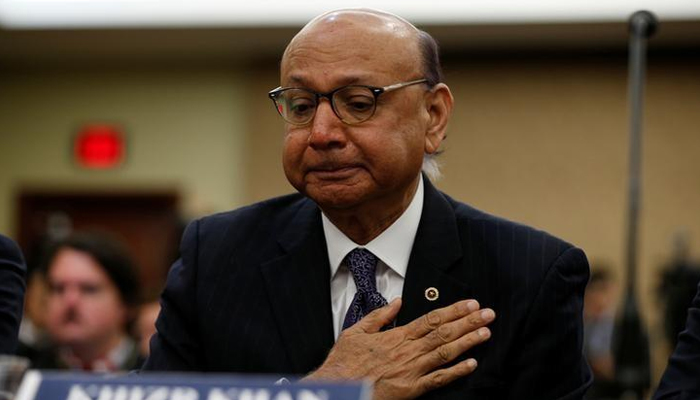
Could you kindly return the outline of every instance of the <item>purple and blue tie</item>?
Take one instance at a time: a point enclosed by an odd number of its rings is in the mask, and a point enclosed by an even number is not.
[[[361,248],[357,248],[348,253],[345,259],[346,264],[352,275],[357,288],[357,291],[347,312],[343,325],[343,330],[351,326],[375,309],[385,306],[387,303],[386,299],[377,291],[376,282],[376,275],[377,257],[368,250]]]

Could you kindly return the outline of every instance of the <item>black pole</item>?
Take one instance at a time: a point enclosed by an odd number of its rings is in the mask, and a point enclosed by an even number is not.
[[[628,83],[630,110],[629,194],[627,236],[626,270],[627,276],[623,305],[616,322],[614,337],[614,350],[616,379],[626,397],[635,397],[641,399],[650,384],[650,369],[648,336],[639,312],[636,293],[638,241],[638,225],[640,205],[642,141],[642,116],[646,59],[646,40],[656,31],[657,21],[653,14],[647,11],[637,11],[631,17],[629,23],[630,34],[629,55],[629,79]]]

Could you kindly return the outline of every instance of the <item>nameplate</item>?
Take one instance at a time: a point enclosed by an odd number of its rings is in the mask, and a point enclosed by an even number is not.
[[[253,377],[238,375],[224,375],[145,373],[138,375],[104,375],[83,373],[57,372],[30,370],[25,376],[14,400],[205,400],[371,400],[371,389],[369,384],[361,383],[293,383],[277,384],[275,379],[264,377]]]

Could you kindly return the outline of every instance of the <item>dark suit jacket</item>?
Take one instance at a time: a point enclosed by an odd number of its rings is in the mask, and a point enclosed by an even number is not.
[[[697,293],[688,311],[685,329],[679,336],[677,345],[671,356],[667,367],[663,375],[658,388],[653,398],[657,400],[673,400],[700,399],[700,284]]]
[[[334,342],[330,296],[330,270],[319,208],[311,201],[296,193],[193,222],[184,233],[180,258],[171,269],[162,298],[162,311],[157,323],[158,334],[151,341],[151,356],[146,362],[144,370],[223,371],[284,375],[308,373],[321,365]],[[589,269],[584,252],[543,232],[482,213],[439,192],[425,179],[424,207],[405,278],[402,307],[397,322],[400,326],[426,313],[459,300],[473,298],[496,311],[497,319],[491,326],[493,338],[464,355],[474,356],[480,364],[474,373],[424,397],[438,399],[580,399],[591,381],[591,375],[582,355],[582,300]],[[424,294],[427,287],[437,287],[440,294],[438,301],[427,301]]]
[[[0,354],[14,354],[18,341],[18,332],[19,326],[22,316],[25,287],[25,279],[26,269],[21,251],[15,243],[7,237],[0,235]]]

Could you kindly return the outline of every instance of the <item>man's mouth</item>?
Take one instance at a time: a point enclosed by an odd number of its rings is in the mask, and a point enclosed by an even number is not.
[[[317,179],[324,180],[339,180],[346,179],[353,176],[357,173],[361,166],[355,165],[324,165],[322,166],[316,167],[309,169],[308,174],[312,176]]]
[[[66,324],[74,324],[79,323],[81,319],[79,313],[74,309],[72,309],[67,311],[63,318],[63,323]]]

